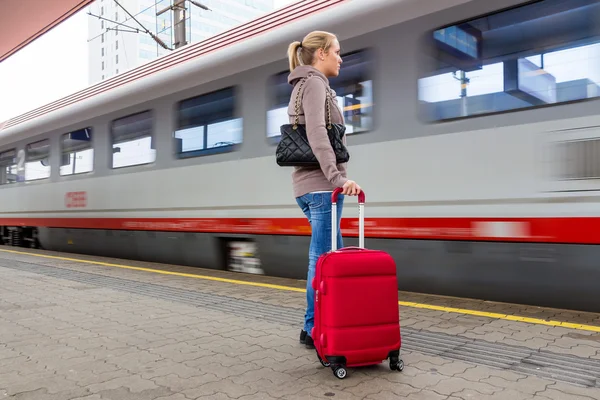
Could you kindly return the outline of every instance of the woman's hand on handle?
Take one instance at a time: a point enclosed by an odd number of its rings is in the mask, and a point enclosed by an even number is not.
[[[351,180],[347,180],[347,181],[343,186],[342,194],[351,196],[355,196],[361,193],[361,187],[355,182]]]

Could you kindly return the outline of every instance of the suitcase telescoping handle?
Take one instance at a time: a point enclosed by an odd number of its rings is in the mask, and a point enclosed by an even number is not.
[[[344,190],[341,188],[336,188],[332,194],[332,230],[331,245],[332,251],[338,250],[337,249],[337,202],[339,194]],[[365,224],[364,219],[364,211],[365,195],[363,190],[358,194],[359,216],[359,248],[365,248],[364,237],[364,228]]]

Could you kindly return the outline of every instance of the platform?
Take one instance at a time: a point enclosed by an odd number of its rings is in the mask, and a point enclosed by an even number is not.
[[[349,369],[347,378],[340,380],[318,362],[315,352],[297,343],[304,312],[305,282],[186,267],[32,250],[0,247],[0,399],[84,399],[88,400],[115,399],[385,399],[544,399],[600,399],[600,315],[399,292],[405,371],[391,371],[386,363],[373,367]]]

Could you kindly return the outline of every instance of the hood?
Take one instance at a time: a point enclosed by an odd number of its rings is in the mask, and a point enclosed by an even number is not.
[[[310,66],[303,65],[295,68],[288,76],[288,83],[293,86],[301,79],[307,77],[309,73],[319,77],[324,80],[328,87],[329,85],[329,81],[327,77],[320,71],[314,67]]]

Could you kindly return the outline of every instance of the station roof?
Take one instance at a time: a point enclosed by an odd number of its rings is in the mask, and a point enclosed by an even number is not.
[[[0,0],[0,45],[0,63],[83,8],[95,0]]]

